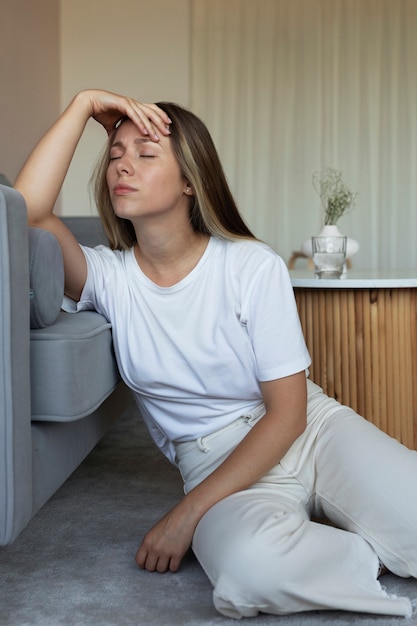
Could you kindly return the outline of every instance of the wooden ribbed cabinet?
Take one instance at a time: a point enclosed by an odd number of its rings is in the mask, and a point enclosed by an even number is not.
[[[372,279],[360,278],[355,280],[353,274],[339,281],[324,281],[309,277],[309,282],[297,277],[298,271],[293,271],[291,275],[304,334],[312,360],[310,376],[329,395],[349,406],[386,432],[411,448],[417,449],[417,279],[376,278]]]

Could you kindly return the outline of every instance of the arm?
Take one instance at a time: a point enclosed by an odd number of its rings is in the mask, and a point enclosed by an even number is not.
[[[231,494],[247,488],[256,482],[281,460],[297,437],[304,431],[306,424],[306,414],[307,396],[305,371],[280,379],[262,383],[262,390],[266,411],[265,415],[252,429],[225,461],[209,476],[183,498],[180,503],[155,525],[146,536],[136,555],[136,561],[139,566],[148,570],[162,572],[167,570],[176,571],[184,554],[190,546],[196,526],[205,513],[216,503]]]
[[[132,119],[144,135],[149,136],[153,141],[158,141],[157,131],[168,135],[167,126],[170,122],[165,113],[155,105],[147,105],[135,100],[104,91],[96,90],[86,90],[78,94],[33,150],[15,181],[15,188],[22,193],[27,203],[29,225],[50,230],[57,238],[63,251],[65,274],[65,292],[78,301],[85,282],[87,269],[84,256],[77,242],[71,233],[59,219],[53,215],[53,209],[77,146],[88,120],[93,118],[104,126],[107,133],[111,133],[119,120],[126,116]]]

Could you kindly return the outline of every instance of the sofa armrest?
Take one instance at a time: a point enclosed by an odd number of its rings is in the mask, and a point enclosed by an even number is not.
[[[14,189],[0,185],[0,546],[10,543],[27,523],[32,514],[32,463],[30,399],[29,290],[28,233],[26,207],[23,197]]]

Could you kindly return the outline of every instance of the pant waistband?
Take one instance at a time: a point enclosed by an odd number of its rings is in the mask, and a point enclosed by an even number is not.
[[[229,430],[234,428],[241,423],[245,423],[251,426],[253,425],[265,414],[266,410],[264,404],[262,403],[250,412],[246,413],[225,426],[208,434],[193,440],[183,442],[175,441],[173,442],[178,458],[192,448],[198,447],[201,451],[206,452],[210,451],[209,442],[213,439]]]

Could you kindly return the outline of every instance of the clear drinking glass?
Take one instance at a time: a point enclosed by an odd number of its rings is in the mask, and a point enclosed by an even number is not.
[[[346,248],[347,236],[313,236],[312,242],[313,261],[316,275],[320,278],[340,278],[343,273],[346,260]]]

